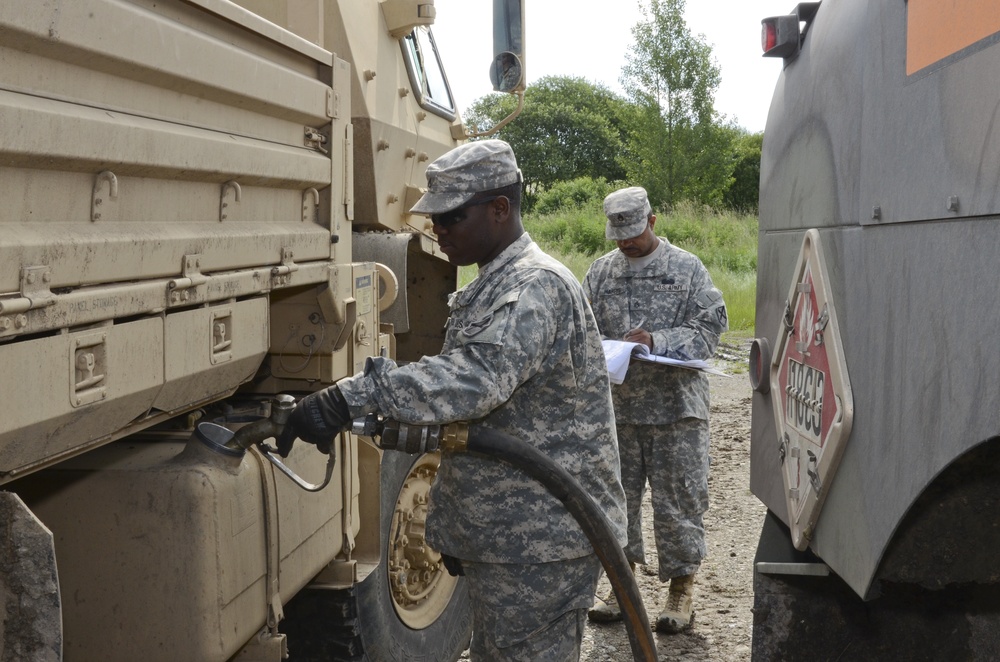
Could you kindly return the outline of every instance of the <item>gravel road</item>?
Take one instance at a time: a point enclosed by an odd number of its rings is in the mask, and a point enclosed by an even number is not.
[[[729,378],[711,375],[711,433],[710,508],[705,517],[708,554],[697,577],[694,604],[696,614],[693,628],[688,632],[676,635],[656,635],[659,662],[746,662],[750,660],[752,625],[752,580],[753,560],[765,508],[749,491],[751,389],[745,368],[748,349],[744,340],[732,340],[720,346],[714,365],[733,376]],[[633,659],[624,625],[619,624],[589,624],[584,636],[583,662],[623,662]],[[652,535],[652,513],[647,494],[643,509],[645,543],[649,565],[637,570],[637,578],[650,620],[655,619],[663,604],[656,575],[655,545]],[[604,578],[597,592],[604,594],[608,582]]]

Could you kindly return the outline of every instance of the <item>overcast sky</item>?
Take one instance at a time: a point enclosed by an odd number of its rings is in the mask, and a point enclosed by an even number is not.
[[[620,76],[631,40],[631,28],[643,19],[638,0],[526,0],[526,32],[527,70],[529,84],[546,75],[578,76],[621,93]],[[750,131],[763,131],[772,94],[781,66],[781,58],[762,58],[760,43],[760,22],[763,17],[789,13],[796,3],[791,0],[687,0],[686,21],[693,34],[703,34],[721,68],[722,81],[716,95],[716,110]],[[491,0],[434,0],[437,16],[433,29],[459,109],[463,112],[477,99],[492,92],[488,74],[492,53]]]

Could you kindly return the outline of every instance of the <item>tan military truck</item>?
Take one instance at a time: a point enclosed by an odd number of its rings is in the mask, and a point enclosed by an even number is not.
[[[466,137],[430,30],[436,11],[430,0],[8,0],[0,4],[0,446],[2,660],[170,661],[318,659],[455,660],[468,642],[471,623],[464,584],[449,575],[422,537],[427,491],[437,469],[436,457],[386,453],[345,432],[327,458],[301,443],[284,463],[256,448],[235,450],[194,431],[200,421],[231,428],[266,417],[276,394],[302,395],[354,373],[373,354],[411,361],[439,349],[456,271],[439,252],[428,220],[408,215],[430,161]],[[523,57],[521,0],[495,0],[495,48]]]

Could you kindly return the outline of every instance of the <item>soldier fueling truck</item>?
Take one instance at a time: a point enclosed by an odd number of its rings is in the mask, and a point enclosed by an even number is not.
[[[281,414],[280,393],[308,393],[361,370],[367,357],[383,355],[406,361],[439,351],[456,271],[438,250],[428,219],[406,213],[420,194],[427,163],[467,138],[430,30],[436,13],[431,0],[71,0],[16,0],[0,4],[0,363],[5,368],[0,423],[0,480],[3,484],[3,658],[23,660],[281,660],[290,648],[296,658],[396,660],[457,658],[470,639],[465,585],[445,572],[439,555],[422,543],[427,492],[437,469],[437,455],[386,452],[345,432],[325,457],[300,446],[282,463],[256,445],[228,445],[230,432]],[[497,67],[523,63],[523,4],[518,0],[495,1]],[[506,77],[502,91],[524,91],[523,71]]]

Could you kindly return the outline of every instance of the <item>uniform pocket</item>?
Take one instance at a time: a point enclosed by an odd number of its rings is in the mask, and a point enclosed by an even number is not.
[[[513,317],[513,310],[519,296],[519,292],[511,292],[499,299],[483,314],[473,318],[461,325],[458,335],[459,341],[464,344],[473,343],[480,343],[502,345],[510,319]]]

